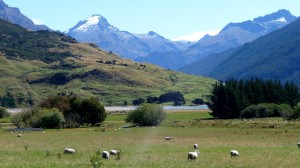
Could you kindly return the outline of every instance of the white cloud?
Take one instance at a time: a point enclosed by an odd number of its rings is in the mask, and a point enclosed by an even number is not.
[[[33,19],[31,20],[35,23],[34,24],[38,25],[42,25],[43,24],[42,20],[38,19]]]
[[[190,41],[195,42],[199,40],[207,34],[212,35],[217,35],[220,31],[218,28],[217,30],[201,31],[193,32],[192,34],[188,35],[180,36],[173,39],[173,41]]]

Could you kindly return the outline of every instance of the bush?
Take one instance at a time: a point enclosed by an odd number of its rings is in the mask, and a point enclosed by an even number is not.
[[[9,116],[9,114],[7,110],[5,109],[7,108],[1,107],[0,108],[0,118],[4,118]]]
[[[127,118],[124,120],[127,122],[142,126],[156,126],[160,124],[165,118],[166,117],[166,113],[164,112],[162,107],[158,105],[154,104],[149,104],[145,103],[140,106],[135,110],[128,113]]]
[[[241,113],[241,117],[244,118],[257,118],[276,117],[282,117],[286,119],[290,118],[293,114],[293,110],[292,109],[289,105],[285,104],[277,105],[279,104],[269,103],[260,103],[262,104],[255,105],[251,105],[244,109]]]
[[[19,128],[23,127],[44,128],[60,128],[64,123],[65,121],[62,112],[61,113],[58,109],[52,108],[54,109],[48,109],[36,108],[29,111],[17,114],[12,120],[12,123],[18,127]]]
[[[192,101],[193,104],[202,105],[204,104],[204,100],[200,98],[197,98]]]
[[[48,111],[50,112],[48,114],[44,114],[44,115],[40,117],[39,124],[38,126],[44,128],[61,128],[65,122],[65,121],[64,117],[62,113],[56,109],[52,109],[52,111]]]

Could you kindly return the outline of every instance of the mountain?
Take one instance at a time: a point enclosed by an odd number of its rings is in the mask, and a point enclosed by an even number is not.
[[[209,92],[215,80],[207,78],[194,76],[167,70],[151,64],[143,64],[131,61],[120,57],[114,54],[100,49],[94,44],[89,44],[79,43],[74,39],[61,33],[45,31],[30,31],[18,25],[10,23],[0,19],[0,84],[0,104],[14,101],[17,106],[26,106],[36,103],[50,95],[65,94],[77,94],[78,96],[87,97],[94,96],[98,98],[106,105],[123,105],[125,101],[129,103],[136,98],[147,98],[147,96],[158,96],[167,92],[176,91],[183,93],[188,104],[194,99],[200,97],[204,98]]]
[[[207,35],[201,39],[195,44],[189,47],[186,51],[176,52],[168,52],[157,54],[152,54],[147,57],[141,59],[143,61],[159,65],[166,68],[174,69],[178,69],[184,66],[188,67],[187,63],[188,64],[201,59],[211,54],[219,53],[228,49],[237,47],[254,40],[258,38],[282,27],[294,21],[296,17],[292,15],[289,11],[285,10],[279,10],[277,12],[260,17],[256,18],[251,21],[250,20],[239,23],[230,23],[221,30],[219,34],[212,36]],[[174,62],[179,62],[179,64],[169,65],[170,58],[175,59]],[[201,72],[192,71],[182,70],[185,72],[196,74],[201,74]],[[176,59],[181,61],[175,61]],[[159,60],[159,62],[156,61]]]
[[[47,26],[43,25],[35,25],[32,20],[31,20],[27,17],[22,14],[18,8],[14,8],[10,7],[1,0],[0,1],[0,19],[6,20],[12,23],[17,24],[25,28],[36,31],[37,30],[50,30]]]
[[[208,73],[208,76],[223,80],[233,77],[236,78],[245,78],[256,77],[268,79],[278,79],[284,81],[293,81],[300,86],[300,31],[299,27],[300,25],[300,21],[298,18],[296,21],[288,25],[283,28],[273,32],[254,41],[250,43],[244,45],[229,56],[215,68]]]
[[[94,15],[82,21],[67,31],[66,34],[76,39],[81,42],[95,43],[102,48],[106,50],[111,51],[120,55],[125,58],[134,59],[147,56],[150,53],[158,51],[165,51],[163,52],[172,51],[177,51],[186,48],[184,44],[173,42],[163,37],[152,31],[146,34],[133,34],[126,31],[122,31],[108,23],[107,19],[100,15]]]

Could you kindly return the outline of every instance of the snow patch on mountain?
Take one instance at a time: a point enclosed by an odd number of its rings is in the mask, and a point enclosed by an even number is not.
[[[94,16],[87,18],[89,19],[86,19],[84,24],[83,24],[77,28],[76,27],[75,31],[79,31],[83,32],[88,31],[90,27],[98,24],[101,18],[101,16],[97,15],[92,15]]]
[[[275,22],[283,22],[287,23],[287,20],[283,17],[281,18],[280,18],[276,20],[272,21]]]

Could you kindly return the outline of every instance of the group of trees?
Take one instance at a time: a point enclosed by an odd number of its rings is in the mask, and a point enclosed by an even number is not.
[[[294,107],[296,106],[300,99],[300,95],[296,84],[290,82],[286,82],[283,86],[280,81],[274,80],[264,80],[252,78],[248,80],[241,80],[229,79],[224,83],[218,82],[214,85],[211,96],[211,101],[208,105],[211,110],[214,117],[226,119],[231,118],[238,118],[247,115],[249,116],[249,108],[252,109],[251,116],[256,117],[261,117],[268,116],[260,114],[255,110],[254,106],[250,107],[248,106],[254,105],[258,105],[261,103],[272,103],[283,106],[276,110],[281,109],[285,112],[280,111],[277,113],[272,114],[269,116],[273,116],[276,114],[281,116],[285,113],[289,113],[287,106]],[[261,109],[259,105],[257,108]],[[245,110],[242,114],[243,110]],[[246,111],[247,106],[248,108]]]
[[[170,92],[163,94],[158,97],[148,96],[146,100],[142,98],[138,98],[132,101],[133,105],[139,105],[146,102],[146,103],[155,104],[159,104],[169,102],[174,102],[172,103],[176,106],[179,106],[183,104],[185,104],[185,100],[183,94],[178,91],[176,92]]]
[[[26,112],[18,114],[13,120],[14,124],[19,127],[38,127],[49,128],[72,127],[77,127],[81,126],[85,124],[94,126],[95,124],[100,123],[104,121],[107,115],[105,111],[104,106],[95,98],[89,98],[85,99],[75,96],[58,95],[53,97],[49,97],[41,103],[38,107]]]

